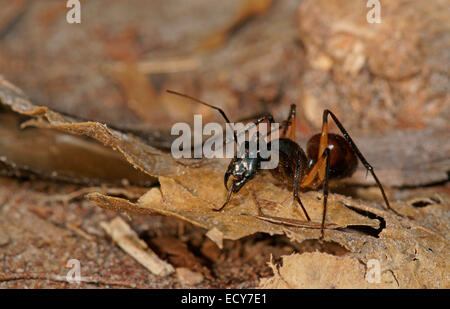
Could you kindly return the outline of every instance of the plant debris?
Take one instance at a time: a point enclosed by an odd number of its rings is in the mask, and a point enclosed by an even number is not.
[[[83,279],[76,287],[160,287],[365,288],[449,288],[448,266],[450,146],[448,72],[448,0],[431,2],[386,0],[382,2],[382,24],[368,24],[366,2],[334,0],[229,1],[212,5],[206,0],[178,5],[141,2],[137,5],[101,0],[83,3],[83,10],[98,19],[74,27],[64,22],[64,2],[6,1],[0,15],[0,75],[0,116],[0,174],[20,179],[0,178],[0,282],[0,287],[74,287],[65,281],[67,259],[81,259]],[[284,119],[290,104],[297,103],[297,142],[302,145],[321,125],[322,110],[329,108],[339,117],[379,176],[393,208],[404,216],[386,211],[372,179],[361,166],[353,178],[331,185],[329,200],[324,241],[319,241],[323,197],[320,190],[300,193],[313,222],[307,222],[287,189],[267,173],[261,173],[240,191],[223,212],[215,212],[227,197],[222,178],[228,160],[174,160],[168,151],[174,137],[169,134],[171,124],[181,121],[190,123],[193,114],[202,114],[207,122],[218,118],[214,112],[165,94],[166,88],[184,92],[225,109],[232,120],[252,119],[258,114],[272,112],[276,119]],[[116,217],[118,212],[133,220],[128,224]],[[107,231],[123,250],[106,239]]]
[[[106,222],[101,222],[101,226],[124,251],[125,251],[151,272],[160,276],[167,276],[175,271],[172,265],[162,260],[153,252],[149,249],[144,241],[140,240],[135,232],[119,217],[118,217],[108,223]]]
[[[277,185],[275,180],[268,182],[269,174],[257,177],[221,212],[212,211],[221,205],[226,193],[223,187],[221,165],[200,164],[190,166],[174,160],[170,155],[151,147],[132,135],[122,133],[95,122],[80,122],[52,111],[47,108],[34,106],[16,91],[9,91],[9,96],[5,96],[5,91],[0,92],[2,102],[19,114],[34,117],[26,123],[37,128],[54,129],[68,134],[85,135],[120,152],[129,163],[141,171],[158,179],[160,186],[151,188],[135,202],[122,198],[95,193],[88,194],[89,199],[104,208],[122,212],[153,215],[157,213],[176,217],[221,235],[212,238],[220,247],[223,239],[237,239],[260,232],[276,235],[286,235],[294,242],[301,243],[306,240],[319,238],[319,231],[313,223],[320,222],[322,209],[321,192],[307,192],[301,196],[312,218],[310,226],[294,203],[291,192],[282,186]],[[333,193],[329,198],[325,239],[339,244],[350,251],[349,255],[365,263],[370,259],[377,259],[387,269],[393,272],[399,287],[447,287],[448,283],[445,270],[448,251],[448,225],[440,220],[447,219],[448,201],[434,205],[431,212],[424,208],[413,207],[404,202],[393,202],[392,207],[409,218],[397,216],[391,212]],[[189,258],[185,245],[176,245],[165,252],[180,265],[194,267],[195,258]],[[263,216],[259,213],[251,194],[262,203]],[[166,250],[163,241],[158,244],[159,250]],[[349,265],[355,263],[345,258]]]

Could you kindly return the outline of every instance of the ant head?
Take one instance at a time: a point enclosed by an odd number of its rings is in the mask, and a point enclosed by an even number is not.
[[[245,183],[254,177],[260,168],[260,163],[262,160],[260,154],[256,149],[258,147],[251,147],[258,144],[259,138],[260,136],[258,131],[252,138],[252,143],[246,142],[242,144],[243,148],[239,149],[239,158],[237,154],[232,161],[231,161],[224,178],[225,186],[228,191],[228,180],[231,175],[233,175],[233,179],[232,188],[235,193],[239,191]],[[167,92],[186,98],[203,105],[207,106],[216,110],[222,115],[226,123],[230,123],[230,121],[222,109],[219,108],[197,99],[184,94],[169,90]],[[238,140],[236,132],[233,130],[234,141],[238,146]],[[272,123],[273,120],[271,116],[270,117]]]
[[[248,181],[252,179],[256,174],[260,168],[261,159],[257,151],[250,150],[249,142],[246,141],[242,146],[245,147],[238,152],[243,155],[237,156],[231,161],[225,174],[224,179],[225,186],[228,191],[228,181],[230,176],[233,175],[233,192],[237,193],[244,185]]]

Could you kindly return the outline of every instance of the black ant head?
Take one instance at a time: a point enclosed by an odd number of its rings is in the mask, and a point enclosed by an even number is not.
[[[258,144],[259,138],[260,136],[258,131],[252,138],[252,142],[254,142],[256,137],[256,143],[252,143],[246,142],[241,145],[245,148],[240,149],[241,156],[236,156],[230,163],[224,178],[225,186],[228,191],[228,180],[231,175],[233,175],[232,190],[236,193],[242,188],[245,183],[254,177],[260,168],[260,164],[262,160],[260,153],[255,149],[258,147],[250,147]],[[171,90],[166,90],[170,93],[184,97],[206,106],[207,106],[216,110],[222,115],[226,123],[231,123],[223,110],[219,108],[197,99]],[[233,130],[234,142],[238,144],[237,134]]]
[[[244,142],[246,143],[242,144],[245,148],[243,149],[242,156],[233,158],[229,165],[224,177],[225,186],[228,191],[228,181],[230,176],[233,176],[232,184],[233,188],[233,192],[236,193],[243,187],[245,183],[253,178],[257,173],[260,168],[261,164],[261,159],[258,152],[254,151],[250,151],[249,142]]]

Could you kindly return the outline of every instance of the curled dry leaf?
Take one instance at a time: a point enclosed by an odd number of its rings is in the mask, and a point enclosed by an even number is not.
[[[223,212],[212,211],[220,207],[225,199],[226,192],[223,185],[223,173],[226,162],[202,161],[192,166],[175,160],[168,154],[151,147],[135,136],[123,133],[96,122],[83,122],[31,104],[22,93],[3,80],[0,84],[0,101],[15,113],[35,119],[29,125],[39,128],[51,129],[70,134],[87,136],[119,152],[133,167],[146,174],[158,178],[160,186],[152,188],[135,202],[98,193],[90,193],[88,197],[100,207],[128,213],[149,214],[161,214],[176,217],[206,229],[220,232],[222,237],[213,237],[219,246],[222,239],[236,239],[259,232],[271,234],[285,234],[293,241],[298,242],[319,237],[320,232],[316,227],[322,216],[322,196],[320,192],[302,193],[302,199],[314,223],[307,223],[301,211],[293,201],[292,192],[279,185],[268,175],[259,175],[236,195]],[[392,203],[394,209],[410,217],[398,217],[394,213],[331,193],[328,204],[326,240],[337,243],[349,251],[348,256],[343,261],[342,269],[355,266],[355,259],[365,264],[370,259],[378,259],[383,270],[391,272],[398,287],[448,287],[448,202],[444,197],[441,202],[430,207],[414,207],[404,203]],[[352,283],[348,280],[341,284],[336,277],[328,277],[330,285],[345,287]],[[339,261],[324,257],[327,266]],[[280,286],[264,281],[262,286],[273,287]],[[255,199],[261,207],[263,214],[259,214]],[[363,268],[359,269],[351,274],[363,274]],[[317,267],[322,261],[321,257],[314,262]],[[303,255],[297,264],[310,257]],[[293,278],[292,287],[300,287]],[[357,287],[359,280],[354,280],[352,286]],[[319,273],[326,270],[315,267]]]
[[[30,176],[67,181],[74,183],[93,184],[121,184],[125,179],[129,183],[143,185],[147,185],[154,182],[150,176],[136,170],[118,153],[107,147],[88,139],[45,128],[46,124],[42,121],[32,120],[28,121],[25,129],[20,128],[23,117],[10,111],[5,110],[0,113],[0,134],[2,141],[0,145],[0,166],[3,165],[2,173],[7,175]],[[30,127],[33,123],[37,123],[41,128]]]
[[[125,179],[130,182],[142,185],[147,185],[154,182],[154,178],[143,172],[144,168],[137,158],[148,155],[150,159],[144,163],[155,168],[164,174],[172,174],[174,167],[169,157],[159,157],[160,152],[152,147],[146,146],[135,137],[109,128],[105,125],[97,122],[83,121],[54,112],[43,106],[39,107],[32,104],[28,101],[22,91],[0,77],[1,119],[0,132],[2,136],[1,152],[3,164],[13,170],[23,171],[52,178],[65,180],[69,179],[73,182],[88,182],[93,183],[116,182]],[[22,128],[26,127],[26,130],[19,130],[20,120]],[[127,147],[126,155],[122,150]],[[142,147],[135,145],[141,143]]]

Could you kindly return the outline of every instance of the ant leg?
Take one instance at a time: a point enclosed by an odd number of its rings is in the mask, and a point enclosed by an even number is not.
[[[227,198],[225,202],[221,207],[217,209],[213,209],[213,210],[218,212],[223,210],[225,206],[229,203],[231,196],[233,192],[234,186],[234,181],[231,185],[227,195]]]
[[[256,121],[252,124],[257,125],[262,122],[266,120],[270,121],[269,122],[269,123],[273,123],[274,121],[274,119],[272,115],[270,114],[266,114],[268,115],[265,115],[256,120]]]
[[[302,169],[302,161],[299,159],[297,162],[297,164],[294,182],[294,197],[298,203],[301,207],[308,221],[312,221],[311,220],[305,208],[300,199],[298,191],[299,184],[300,178],[300,172]]]
[[[252,123],[248,125],[248,127],[241,131],[237,134],[236,131],[233,131],[233,140],[236,144],[237,146],[238,141],[238,137],[245,133],[247,131],[248,131],[259,124],[265,121],[269,121],[270,125],[271,124],[275,122],[273,117],[271,114],[267,114],[267,115],[262,116]],[[227,144],[232,141],[230,140],[226,140],[225,139],[224,144]],[[269,132],[266,136],[270,135],[271,132]]]
[[[275,122],[273,116],[271,114],[267,114],[267,115],[262,116],[255,121],[246,128],[247,129],[240,134],[251,129],[266,120],[271,124]]]
[[[328,178],[330,162],[330,149],[326,147],[324,154],[326,157],[325,172],[323,186],[323,212],[321,226],[321,233],[320,240],[324,240],[324,231],[326,216],[327,207],[328,191]]]
[[[324,153],[322,155],[316,162],[305,177],[303,179],[300,185],[305,188],[315,188],[319,186],[323,181],[324,179],[324,175],[322,175],[321,171],[324,171],[325,158],[324,155],[326,151],[329,148],[326,148]],[[319,177],[318,181],[316,183],[315,181],[317,176]]]
[[[257,126],[261,123],[265,121],[268,121],[270,125],[271,124],[275,122],[273,117],[271,114],[267,114],[263,116],[262,116],[252,123],[245,127],[245,130],[243,130],[237,134],[234,131],[234,133],[236,137],[236,143],[238,142],[237,137],[243,134],[247,131],[248,131]],[[270,135],[271,132],[269,132],[266,136]]]
[[[271,124],[275,122],[273,117],[270,113],[259,118],[250,125],[249,126],[246,130],[247,131],[251,129],[256,126],[265,121],[268,121],[270,125]],[[242,131],[241,135],[243,133]]]
[[[294,104],[293,103],[290,107],[290,112],[288,118],[284,122],[289,124],[284,128],[282,132],[281,137],[285,137],[288,136],[288,130],[289,132],[289,139],[295,141],[295,125],[296,109],[296,105]]]
[[[270,131],[266,134],[262,136],[264,138],[269,137],[272,133],[281,129],[282,128],[284,128],[283,132],[289,128],[293,122],[290,120],[292,116],[291,116],[293,113],[293,118],[295,118],[295,104],[291,105],[291,111],[290,115],[287,120],[282,122],[277,128]],[[248,127],[247,130],[248,130],[259,124],[264,121],[267,120],[269,121],[269,125],[275,123],[273,116],[270,113],[259,118]],[[295,134],[291,133],[293,134],[291,138],[292,140]],[[284,132],[280,135],[284,136]]]
[[[280,123],[278,127],[268,132],[267,134],[263,135],[262,134],[262,138],[266,138],[270,136],[273,133],[280,130],[280,129],[290,125],[290,123],[286,121],[282,121],[284,122]]]
[[[329,171],[330,161],[330,149],[326,147],[322,155],[309,172],[307,176],[305,177],[300,185],[302,187],[306,187],[317,186],[323,183],[323,212],[321,226],[321,234],[320,239],[322,240],[324,237],[324,231],[326,215],[327,207],[328,191],[329,193],[328,186]],[[319,177],[318,183],[313,183],[317,176]],[[323,179],[321,176],[321,171],[323,171]]]
[[[369,164],[360,151],[348,133],[345,129],[342,124],[332,112],[327,109],[323,113],[323,124],[320,142],[319,149],[319,156],[323,152],[328,145],[327,140],[328,115],[330,115],[348,143],[366,169],[370,172],[374,179],[382,194],[385,203],[387,207],[387,209],[391,210],[398,215],[403,216],[400,214],[392,208],[391,208],[384,190],[382,185],[375,173],[373,167]]]

